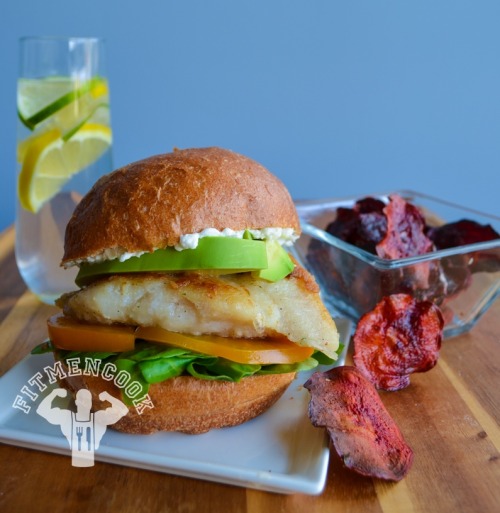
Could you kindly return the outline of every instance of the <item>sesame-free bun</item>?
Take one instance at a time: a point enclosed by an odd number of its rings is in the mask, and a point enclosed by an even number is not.
[[[111,427],[119,431],[131,434],[149,434],[159,431],[176,431],[192,434],[199,434],[214,429],[239,425],[263,413],[273,405],[283,394],[295,377],[295,373],[260,375],[247,377],[238,382],[214,381],[199,379],[189,376],[182,376],[170,379],[160,383],[150,385],[149,394],[153,407],[145,408],[140,415],[133,406],[129,407],[129,413]],[[94,410],[99,410],[109,407],[109,403],[100,400],[99,395],[105,391],[117,398],[121,398],[120,390],[113,383],[98,376],[89,376],[82,374],[67,377],[59,383],[74,395],[83,387],[91,391]]]
[[[78,205],[66,228],[65,251],[62,264],[67,266],[93,259],[99,259],[108,254],[147,252],[177,244],[181,235],[200,232],[207,228],[242,230],[274,227],[293,228],[299,235],[300,226],[295,207],[289,193],[282,182],[257,162],[237,153],[216,147],[176,150],[171,153],[154,156],[128,165],[101,178]]]

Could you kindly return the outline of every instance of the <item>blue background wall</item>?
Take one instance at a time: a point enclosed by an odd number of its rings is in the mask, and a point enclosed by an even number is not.
[[[172,148],[217,145],[241,152],[263,163],[286,183],[295,198],[321,198],[411,188],[499,215],[500,155],[500,1],[431,0],[407,1],[267,0],[219,1],[121,0],[3,0],[0,12],[0,171],[1,175],[0,230],[14,221],[17,40],[22,35],[94,35],[106,37],[114,135],[115,166]]]

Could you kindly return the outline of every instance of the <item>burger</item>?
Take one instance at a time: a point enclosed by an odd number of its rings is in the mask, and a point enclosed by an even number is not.
[[[78,266],[77,291],[66,293],[56,301],[62,311],[48,320],[49,343],[47,347],[66,368],[76,361],[101,363],[107,374],[87,372],[71,373],[60,384],[75,393],[84,387],[92,392],[94,408],[101,409],[99,396],[105,391],[126,403],[130,411],[112,427],[128,433],[150,433],[158,431],[179,431],[192,434],[240,424],[260,415],[278,400],[299,372],[336,359],[339,346],[337,328],[321,300],[315,279],[286,251],[300,235],[300,225],[294,203],[282,182],[257,162],[231,151],[215,147],[177,150],[135,162],[102,177],[77,206],[67,226],[62,267]],[[114,378],[128,374],[130,387]],[[149,408],[136,408],[147,397]]]

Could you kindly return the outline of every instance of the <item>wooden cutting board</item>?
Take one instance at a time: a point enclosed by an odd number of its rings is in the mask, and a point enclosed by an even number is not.
[[[0,444],[0,512],[114,511],[127,512],[183,511],[292,512],[390,513],[445,512],[500,513],[500,301],[497,301],[469,334],[444,341],[438,365],[431,371],[413,376],[408,389],[380,395],[416,454],[409,476],[399,483],[389,483],[360,476],[344,468],[340,460],[332,449],[326,488],[320,496],[281,495],[98,462],[89,469],[71,468],[68,457]],[[0,235],[0,375],[14,366],[37,344],[45,338],[45,319],[57,309],[39,303],[25,288],[17,271],[13,252],[14,232],[10,229]]]

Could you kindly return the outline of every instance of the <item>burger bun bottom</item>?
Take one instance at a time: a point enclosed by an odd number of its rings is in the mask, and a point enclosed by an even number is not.
[[[238,382],[203,380],[188,376],[182,376],[170,379],[160,383],[150,385],[149,391],[150,405],[139,414],[136,407],[130,405],[128,414],[110,427],[118,431],[131,434],[149,434],[160,431],[177,431],[190,434],[199,434],[214,429],[239,425],[263,413],[281,397],[295,377],[295,373],[263,375],[247,377]],[[93,407],[96,411],[110,407],[109,402],[100,400],[99,395],[104,391],[121,400],[121,390],[112,383],[98,376],[80,374],[67,377],[59,383],[74,395],[82,388],[88,389],[92,395]]]

